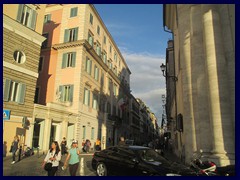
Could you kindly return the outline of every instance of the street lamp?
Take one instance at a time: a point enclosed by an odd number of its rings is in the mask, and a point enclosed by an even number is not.
[[[162,62],[162,65],[160,67],[163,73],[163,76],[166,77],[172,78],[174,81],[178,81],[178,78],[175,76],[166,76],[166,74],[164,73],[166,70],[166,64],[165,66]]]

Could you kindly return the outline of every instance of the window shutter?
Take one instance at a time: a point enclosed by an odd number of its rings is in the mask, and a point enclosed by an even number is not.
[[[72,102],[73,102],[73,98],[74,86],[72,85],[70,85],[70,90],[69,101]]]
[[[90,76],[92,73],[92,60],[89,61],[90,65]]]
[[[75,9],[75,16],[77,16],[78,10],[77,6]]]
[[[67,29],[65,29],[64,40],[64,42],[69,42],[69,30]]]
[[[88,94],[88,106],[90,106],[90,90],[87,90]]]
[[[75,67],[76,59],[76,52],[73,52],[72,55],[72,67]]]
[[[51,14],[48,14],[47,22],[50,22],[51,20]]]
[[[88,64],[88,57],[86,57],[85,69],[87,72]]]
[[[19,89],[19,93],[17,102],[20,104],[24,104],[25,95],[26,89],[26,85],[25,84],[21,84],[20,82],[19,86],[20,85]]]
[[[8,101],[9,100],[9,96],[10,92],[9,93],[10,90],[11,80],[7,79],[5,81],[4,94],[4,101]]]
[[[64,94],[63,90],[63,86],[60,85],[59,87],[60,99],[62,102],[63,100],[63,96],[64,98],[63,92]]]
[[[67,53],[65,53],[63,54],[62,63],[62,69],[66,68],[67,64]]]
[[[92,36],[89,36],[89,43],[92,47],[93,45],[93,40]]]
[[[78,39],[78,28],[79,27],[75,28],[74,33],[74,41],[77,41]]]
[[[20,22],[21,22],[21,18],[23,10],[24,5],[23,4],[19,4],[18,12],[17,17],[17,21]]]
[[[35,30],[36,23],[37,17],[37,12],[34,10],[32,10],[32,16],[30,26],[31,29]]]

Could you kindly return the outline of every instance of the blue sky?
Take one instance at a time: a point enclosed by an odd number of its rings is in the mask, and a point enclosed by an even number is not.
[[[127,63],[132,73],[131,75],[130,84],[133,95],[143,100],[157,116],[159,120],[161,120],[162,108],[162,102],[161,95],[165,93],[165,80],[159,67],[161,63],[164,63],[166,54],[167,41],[172,38],[171,34],[164,31],[163,29],[162,4],[96,4],[95,6],[106,26],[114,39]]]

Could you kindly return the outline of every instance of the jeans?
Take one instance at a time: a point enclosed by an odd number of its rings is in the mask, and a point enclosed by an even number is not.
[[[58,169],[58,166],[54,166],[56,167],[52,167],[51,171],[48,171],[48,176],[54,176],[56,173]]]
[[[77,164],[69,164],[69,171],[71,176],[76,176],[77,171],[79,164],[80,163],[75,163]]]
[[[16,151],[13,151],[12,154],[13,161],[15,161]]]

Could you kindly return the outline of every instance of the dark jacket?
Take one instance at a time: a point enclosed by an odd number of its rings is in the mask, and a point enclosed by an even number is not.
[[[14,140],[12,144],[13,148],[12,149],[12,153],[15,153],[17,151],[18,147],[18,141],[16,141]]]

